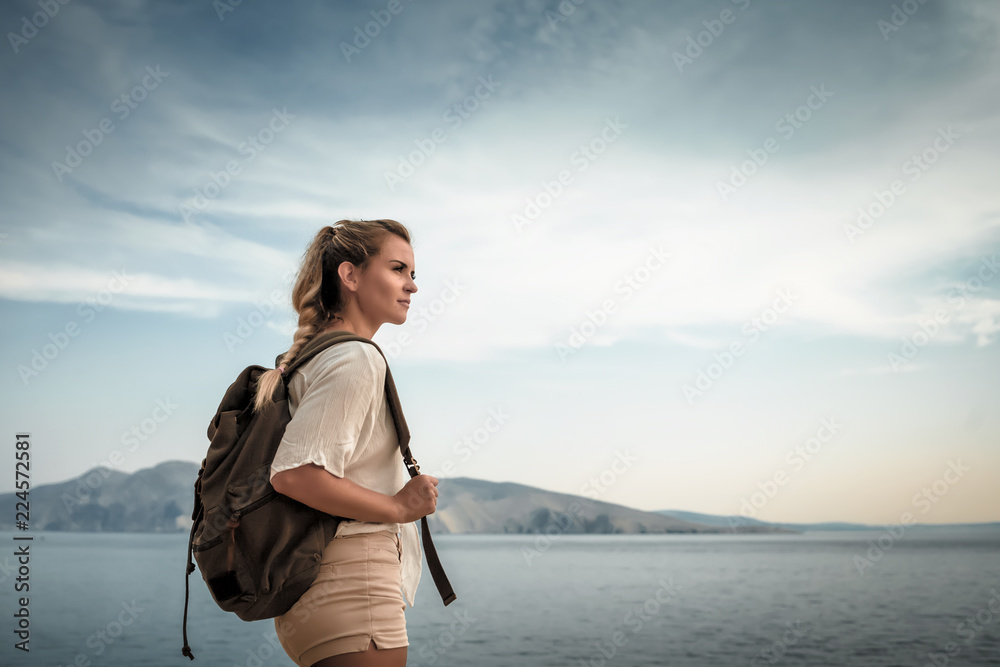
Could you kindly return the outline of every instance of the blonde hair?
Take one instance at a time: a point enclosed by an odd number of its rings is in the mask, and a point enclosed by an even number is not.
[[[291,347],[281,356],[281,365],[287,366],[293,362],[297,354],[310,339],[332,322],[341,318],[338,314],[344,305],[338,268],[343,261],[351,262],[361,270],[365,270],[373,257],[379,254],[382,244],[388,234],[396,234],[410,244],[410,234],[405,226],[393,220],[382,219],[369,221],[341,220],[318,231],[304,255],[292,293],[292,305],[299,316]],[[273,394],[282,378],[281,369],[273,369],[260,374],[253,412],[257,412],[273,403]]]

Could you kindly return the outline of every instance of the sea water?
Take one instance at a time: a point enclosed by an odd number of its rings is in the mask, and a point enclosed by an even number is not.
[[[444,608],[425,564],[414,608],[407,607],[408,665],[507,667],[515,665],[589,666],[844,665],[1000,665],[1000,531],[910,528],[904,536],[875,531],[806,533],[790,535],[439,535],[434,542],[459,599]],[[187,534],[132,534],[36,532],[30,544],[28,592],[19,591],[15,533],[0,533],[0,605],[4,619],[0,665],[65,665],[123,667],[196,664],[247,667],[293,665],[277,644],[272,620],[247,623],[215,607],[198,572],[192,573],[188,634],[196,663],[181,655]],[[29,653],[15,647],[20,598],[27,597]]]

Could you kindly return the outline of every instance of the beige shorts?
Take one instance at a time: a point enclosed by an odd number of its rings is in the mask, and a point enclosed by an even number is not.
[[[286,613],[274,619],[278,639],[289,657],[300,667],[309,667],[319,660],[330,656],[367,650],[370,640],[380,649],[408,646],[404,612],[405,606],[401,591],[401,548],[399,537],[390,531],[380,531],[371,533],[342,535],[330,541],[324,551],[319,573],[310,588]]]

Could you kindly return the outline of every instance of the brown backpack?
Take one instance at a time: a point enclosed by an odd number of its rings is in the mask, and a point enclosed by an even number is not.
[[[268,369],[258,365],[246,367],[227,390],[207,431],[210,445],[194,485],[193,522],[188,542],[182,654],[194,660],[186,633],[190,574],[195,570],[192,554],[215,601],[222,610],[234,612],[245,622],[272,618],[288,611],[313,582],[319,570],[321,555],[343,518],[330,515],[275,491],[269,482],[270,467],[289,419],[287,383],[294,371],[331,345],[357,339],[381,349],[371,340],[343,330],[317,334],[305,344],[294,361],[288,365],[274,393],[274,404],[257,413],[252,412],[258,377]],[[412,478],[420,473],[408,445],[410,437],[392,377],[386,363],[385,389],[402,456]],[[456,599],[432,543],[426,517],[421,518],[422,540],[431,574],[446,606]]]

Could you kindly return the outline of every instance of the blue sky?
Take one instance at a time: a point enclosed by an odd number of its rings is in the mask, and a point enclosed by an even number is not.
[[[4,3],[0,145],[0,292],[4,431],[31,431],[33,485],[65,480],[101,463],[129,472],[173,458],[200,462],[207,446],[205,430],[226,387],[247,364],[269,364],[288,347],[296,319],[287,298],[301,254],[319,227],[344,218],[397,218],[412,231],[418,286],[406,325],[383,325],[374,338],[388,356],[423,471],[523,483],[647,509],[671,508],[788,521],[850,520],[889,525],[908,511],[925,523],[1000,520],[998,386],[1000,319],[1000,228],[995,183],[999,147],[997,7],[990,2],[646,2],[552,1],[320,3],[77,2],[46,17],[36,2]],[[13,456],[8,471],[0,491],[13,490]]]

